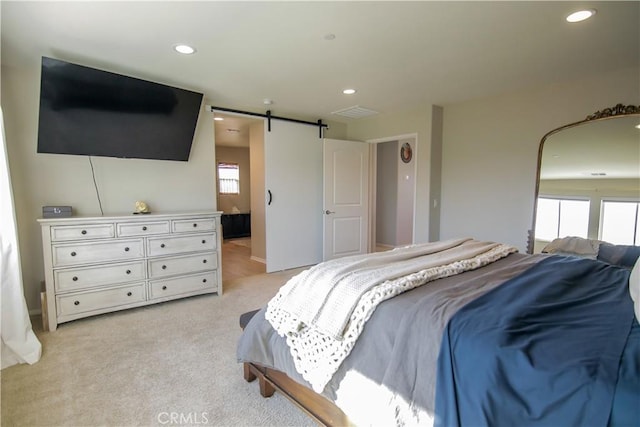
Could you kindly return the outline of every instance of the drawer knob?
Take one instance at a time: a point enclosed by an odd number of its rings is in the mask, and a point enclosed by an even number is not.
[[[129,270],[126,270],[126,274],[129,275],[127,274],[131,274],[131,270],[127,269]]]
[[[129,247],[125,247],[124,249],[125,251],[129,251],[131,249]]]
[[[71,256],[76,256],[77,255],[75,251],[72,251],[71,254]]]
[[[203,259],[203,263],[207,263],[207,260],[205,259]]]
[[[164,270],[166,270],[167,266],[166,265],[162,265],[161,269],[162,268]]]
[[[147,229],[146,225],[145,227],[144,225],[142,228],[143,231],[146,231]]]
[[[160,246],[161,248],[165,248],[165,244],[163,242]]]
[[[166,290],[167,288],[167,287],[165,284],[163,287],[162,285],[162,290]]]
[[[81,234],[86,235],[87,233],[87,231],[86,230],[82,230],[81,233]]]
[[[132,296],[132,292],[127,292],[127,296]]]
[[[203,279],[202,282],[205,283],[207,282],[207,279]]]
[[[76,305],[76,306],[80,304],[80,302],[76,300],[75,302],[74,300],[74,305]]]
[[[203,239],[202,242],[202,244],[205,244],[206,242],[207,241]]]
[[[73,281],[77,281],[78,279],[77,275],[76,277],[75,275],[72,279]]]
[[[197,222],[196,224],[195,222],[193,225],[194,228],[198,226]]]

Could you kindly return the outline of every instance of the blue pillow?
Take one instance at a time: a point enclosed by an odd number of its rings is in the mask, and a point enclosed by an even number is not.
[[[597,259],[614,265],[630,268],[632,268],[640,256],[640,246],[620,245],[614,245],[606,243],[602,243],[599,247]]]

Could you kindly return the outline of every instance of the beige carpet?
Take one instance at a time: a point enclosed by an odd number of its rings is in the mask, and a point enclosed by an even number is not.
[[[225,294],[220,297],[214,295],[202,296],[94,317],[63,324],[53,333],[35,330],[43,345],[43,358],[34,365],[17,365],[1,371],[1,426],[143,426],[192,425],[245,426],[285,426],[316,425],[279,393],[268,399],[261,398],[256,382],[247,384],[242,377],[242,366],[236,362],[235,349],[240,332],[238,318],[240,314],[263,305],[276,293],[278,287],[299,270],[255,276],[225,283]]]

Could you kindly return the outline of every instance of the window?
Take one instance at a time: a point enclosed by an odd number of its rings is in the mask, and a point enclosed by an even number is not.
[[[235,163],[226,163],[220,162],[218,165],[219,194],[238,195],[240,188],[239,181],[239,166]]]
[[[636,202],[620,201],[610,201],[602,200],[601,227],[601,234],[600,239],[612,244],[629,245],[640,245],[640,214],[639,216],[640,203]]]
[[[557,199],[549,198],[538,198],[535,232],[537,239],[550,241],[558,237],[573,236],[588,238],[588,233],[589,211],[590,201],[585,200]]]

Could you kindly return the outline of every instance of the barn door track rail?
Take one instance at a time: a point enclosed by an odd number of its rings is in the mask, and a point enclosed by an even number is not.
[[[323,130],[328,129],[328,125],[322,122],[322,119],[317,120],[317,122],[307,121],[284,117],[272,115],[271,110],[269,110],[264,114],[245,111],[227,108],[212,106],[207,106],[207,111],[212,112],[218,111],[221,112],[226,112],[265,118],[267,119],[267,128],[270,133],[271,129],[271,120],[279,120],[297,123],[306,125],[317,126],[319,130],[319,138],[322,139],[323,137]]]

